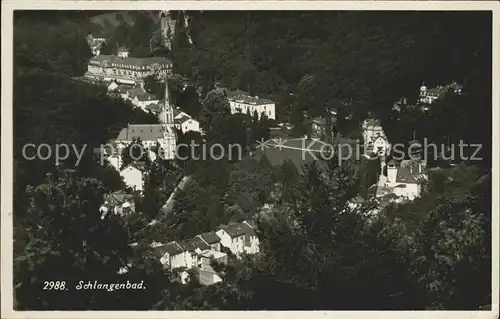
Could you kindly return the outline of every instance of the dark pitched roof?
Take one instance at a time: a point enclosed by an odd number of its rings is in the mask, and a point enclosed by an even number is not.
[[[163,126],[159,124],[131,124],[127,127],[122,129],[119,134],[116,140],[121,141],[126,140],[131,142],[134,138],[138,138],[142,141],[147,141],[156,140],[162,137],[163,131]]]
[[[387,166],[391,165],[392,166],[396,166],[399,164],[393,159],[391,159],[387,164]]]
[[[189,252],[193,252],[198,248],[201,250],[209,249],[210,247],[209,245],[205,243],[202,239],[198,237],[194,237],[194,238],[189,239],[179,243],[183,250]]]
[[[416,184],[420,184],[426,180],[425,175],[426,171],[424,167],[420,166],[418,162],[413,161],[406,164],[398,169],[396,179],[396,183]]]
[[[326,119],[322,117],[317,117],[313,119],[312,122],[319,125],[326,125]]]
[[[145,101],[154,100],[158,100],[155,95],[149,93],[142,88],[140,87],[134,87],[136,88],[129,89],[127,92],[131,99],[133,99],[136,97],[137,97],[139,101]]]
[[[183,116],[174,120],[175,123],[177,124],[181,124],[192,118],[188,116],[184,116],[183,114]]]
[[[175,242],[171,242],[166,244],[165,244],[154,247],[153,250],[156,255],[160,257],[162,257],[167,253],[170,255],[177,255],[183,252],[183,250],[179,245],[179,244]]]
[[[368,119],[364,122],[364,126],[368,128],[369,127],[376,127],[380,126],[380,122],[378,120],[374,119]]]
[[[227,226],[220,228],[222,229],[227,233],[228,233],[231,238],[238,237],[244,235],[254,235],[254,230],[249,226],[243,223],[237,223],[239,224],[235,224]]]
[[[107,61],[111,63],[128,65],[141,66],[146,66],[151,65],[157,63],[157,64],[168,65],[172,64],[171,60],[164,57],[148,57],[144,58],[126,57],[120,57],[113,55],[99,55],[92,58],[91,61],[102,62]]]
[[[176,108],[174,108],[173,113],[174,113],[174,117],[178,116],[182,111]]]
[[[110,194],[106,194],[105,197],[105,199],[109,204],[114,205],[120,205],[132,199],[132,196],[122,191],[117,191]]]
[[[257,96],[252,96],[246,92],[245,92],[241,90],[236,90],[234,91],[227,91],[228,100],[229,99],[235,101],[241,101],[244,103],[259,105],[266,104],[270,104],[274,103],[272,100],[266,99],[261,98]]]
[[[112,91],[121,93],[125,94],[126,93],[134,87],[130,85],[121,84],[117,84],[119,85]],[[117,83],[113,82],[109,84],[115,84]]]
[[[198,235],[198,236],[202,238],[206,243],[211,244],[219,243],[221,240],[219,236],[214,232],[208,232]]]

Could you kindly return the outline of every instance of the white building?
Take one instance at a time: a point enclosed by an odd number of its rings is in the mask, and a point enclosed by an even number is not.
[[[221,249],[221,238],[214,232],[206,232],[208,233],[203,233],[197,236],[200,238],[206,243],[210,246],[210,249],[216,251],[220,251]]]
[[[199,282],[204,285],[209,285],[217,283],[222,281],[222,279],[219,275],[213,268],[211,264],[214,260],[219,263],[227,263],[227,254],[218,251],[210,250],[206,250],[198,252],[197,274],[199,278]]]
[[[227,96],[229,101],[231,114],[241,113],[245,114],[249,111],[252,116],[256,111],[260,119],[263,113],[270,119],[275,119],[275,102],[271,101],[271,100],[259,98],[258,96],[251,96],[247,93],[240,90],[234,91],[227,91]]]
[[[372,119],[366,119],[362,124],[362,133],[364,145],[365,153],[376,153],[382,156],[386,155],[390,153],[391,146],[387,139],[383,129],[379,121]]]
[[[144,167],[138,163],[134,163],[129,165],[121,170],[120,171],[120,175],[123,179],[126,185],[136,191],[142,192],[144,184]]]
[[[158,104],[161,102],[160,101],[155,95],[151,94],[144,90],[144,88],[140,86],[138,86],[127,91],[126,95],[126,99],[130,100],[133,105],[142,109],[146,112],[147,112],[147,106],[153,104]]]
[[[421,103],[427,104],[431,104],[440,99],[444,97],[449,90],[455,94],[461,94],[462,92],[463,86],[454,82],[450,84],[445,86],[439,85],[436,87],[429,89],[423,84],[420,88],[419,99]],[[424,110],[427,110],[429,108],[424,107]]]
[[[259,241],[252,226],[245,222],[222,227],[216,233],[221,239],[221,245],[225,247],[230,249],[232,253],[238,256],[245,253],[248,254],[254,254],[259,252]]]
[[[189,131],[200,132],[200,125],[198,121],[189,117],[184,117],[179,119],[175,119],[175,127],[183,133],[185,133]]]
[[[387,177],[381,175],[380,178],[377,192],[377,196],[381,197],[393,194],[407,200],[413,200],[421,196],[423,184],[428,180],[426,165],[425,161],[417,160],[404,160],[398,165],[397,161],[392,160],[387,163]]]
[[[89,60],[85,77],[103,81],[115,81],[119,83],[131,84],[142,83],[145,77],[152,75],[164,77],[172,72],[172,61],[164,57],[157,57],[137,58],[129,57],[126,49],[121,48],[117,55],[96,55]]]
[[[174,241],[169,243],[156,245],[153,248],[154,252],[160,259],[161,264],[168,268],[173,269],[183,267],[185,267],[186,263],[184,250],[182,248],[177,242]]]
[[[176,142],[177,138],[175,130],[174,115],[173,107],[170,105],[168,83],[166,86],[165,98],[161,106],[161,111],[159,115],[161,124],[130,124],[121,130],[116,139],[116,143],[124,145],[129,145],[135,140],[139,139],[146,148],[151,148],[159,145],[161,153],[159,155],[162,159],[167,160],[174,159],[176,150]]]

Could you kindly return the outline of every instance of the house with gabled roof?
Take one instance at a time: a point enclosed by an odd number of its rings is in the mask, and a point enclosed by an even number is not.
[[[185,253],[184,257],[185,259],[185,267],[190,268],[196,266],[198,262],[197,255],[200,252],[204,250],[210,249],[210,246],[206,243],[199,237],[194,237],[184,241],[179,242],[179,246],[181,246]]]
[[[237,256],[240,256],[245,253],[250,254],[254,254],[259,252],[259,242],[258,238],[255,233],[254,229],[249,223],[243,222],[220,227],[220,228],[216,233],[221,239],[221,245],[227,248],[234,254]]]
[[[200,132],[200,123],[196,120],[188,116],[182,116],[182,117],[174,119],[175,127],[183,133],[185,133],[189,131]]]
[[[142,192],[144,184],[144,178],[146,173],[145,166],[140,163],[133,163],[120,170],[120,175],[123,179],[126,185],[136,191]]]
[[[413,200],[418,197],[420,197],[423,189],[423,185],[427,182],[428,178],[426,162],[421,160],[404,160],[399,165],[396,161],[392,160],[387,163],[387,177],[384,182],[384,185],[380,185],[381,187],[390,190],[390,193],[408,200]],[[387,194],[380,195],[385,197]]]
[[[179,107],[176,107],[174,110],[174,119],[177,119],[183,117],[187,117],[191,118],[192,117],[188,114],[180,110]]]
[[[143,88],[143,87],[139,86],[128,90],[127,93],[127,97],[131,102],[133,105],[139,107],[145,111],[147,111],[147,106],[151,104],[158,104],[160,101],[155,95],[148,92]]]
[[[177,243],[177,242],[173,241],[166,244],[159,244],[152,247],[154,252],[156,256],[160,258],[160,262],[166,267],[173,269],[181,267],[186,267],[185,257],[185,253],[182,247]]]
[[[270,119],[275,119],[275,102],[271,100],[259,97],[260,96],[253,96],[248,93],[241,90],[237,90],[233,91],[225,89],[222,90],[228,99],[230,106],[230,110],[231,114],[241,113],[245,115],[248,111],[252,115],[257,112],[259,118],[264,114]]]
[[[85,77],[103,81],[115,81],[119,83],[132,84],[142,83],[147,76],[152,75],[158,75],[162,77],[172,73],[172,61],[164,57],[145,57],[141,58],[133,57],[129,57],[127,50],[121,49],[117,55],[109,55],[97,54],[88,61]]]
[[[221,249],[221,238],[214,232],[207,232],[196,236],[198,237],[210,246],[210,250],[211,249],[215,251],[220,251]]]

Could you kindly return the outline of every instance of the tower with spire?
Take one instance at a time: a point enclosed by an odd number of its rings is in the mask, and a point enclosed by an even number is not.
[[[175,158],[176,142],[176,134],[174,129],[175,125],[174,120],[174,111],[172,106],[170,102],[169,93],[168,80],[166,75],[165,78],[165,95],[160,114],[159,120],[162,126],[162,138],[158,140],[161,149],[160,152],[161,152],[160,157],[165,160],[169,160]]]
[[[161,123],[168,126],[174,126],[174,110],[170,102],[168,79],[167,75],[165,75],[165,85],[164,100],[162,104],[162,109],[160,113],[160,117],[159,119],[160,123]]]

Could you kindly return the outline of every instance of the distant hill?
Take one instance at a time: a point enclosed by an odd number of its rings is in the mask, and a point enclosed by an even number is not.
[[[155,11],[116,11],[112,12],[108,12],[92,16],[88,19],[90,26],[89,32],[96,33],[96,34],[101,33],[104,35],[109,35],[113,34],[116,28],[121,25],[126,25],[129,27],[133,27],[135,24],[138,16],[146,16],[159,26],[159,18]]]

